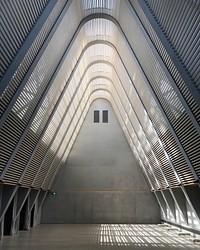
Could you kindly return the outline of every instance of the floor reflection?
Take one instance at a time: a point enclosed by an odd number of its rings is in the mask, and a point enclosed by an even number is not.
[[[102,246],[121,246],[130,248],[133,247],[144,249],[148,248],[153,249],[160,249],[164,248],[165,249],[187,249],[196,247],[200,249],[200,245],[195,247],[194,244],[189,237],[178,236],[179,230],[167,230],[167,228],[164,228],[157,225],[130,225],[124,224],[126,225],[120,224],[101,224],[100,228],[99,237],[99,244]]]
[[[183,235],[183,231],[181,232],[171,227],[165,227],[161,225],[133,224],[43,224],[33,228],[29,231],[21,231],[17,236],[5,236],[0,242],[0,250],[7,250],[57,250],[61,249],[66,250],[123,250],[125,249],[130,250],[195,250],[200,250],[200,243],[193,243],[191,235]]]

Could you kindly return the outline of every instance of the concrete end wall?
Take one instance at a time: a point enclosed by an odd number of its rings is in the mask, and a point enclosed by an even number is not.
[[[81,130],[65,165],[59,173],[52,189],[57,192],[57,196],[48,195],[43,207],[42,218],[42,223],[160,223],[160,210],[153,193],[151,193],[141,170],[133,155],[111,106],[107,100],[99,99],[92,104]],[[100,123],[93,123],[93,117],[94,110],[100,110]],[[102,123],[102,110],[108,110],[108,123]]]
[[[57,196],[51,196],[47,197],[46,203],[43,212],[42,223],[160,223],[160,212],[155,200],[154,194],[147,192],[102,192],[74,192],[58,193]]]

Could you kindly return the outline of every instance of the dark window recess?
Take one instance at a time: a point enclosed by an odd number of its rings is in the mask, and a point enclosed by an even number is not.
[[[5,214],[4,219],[4,235],[11,235],[12,220],[13,216],[13,215],[14,199],[13,199],[8,208]]]
[[[103,110],[103,120],[102,118],[103,122],[104,123],[108,123],[108,110]]]
[[[99,123],[99,112],[100,111],[96,110],[94,112],[94,123]]]

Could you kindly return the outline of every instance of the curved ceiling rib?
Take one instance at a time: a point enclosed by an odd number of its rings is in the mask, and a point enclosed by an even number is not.
[[[136,55],[137,60],[138,60],[143,71],[147,74],[151,74],[148,68],[144,69],[145,63],[140,62],[144,57],[139,58],[143,53],[137,55],[138,51],[140,51],[140,47],[150,46],[148,45],[141,46],[139,47],[135,47],[138,41],[134,43],[130,41],[129,36],[128,38],[129,33],[124,33],[121,28],[117,20],[110,16],[106,14],[94,14],[86,17],[80,24],[74,35],[72,40],[69,45],[73,43],[77,38],[77,34],[79,34],[83,26],[86,25],[82,39],[84,42],[91,39],[93,40],[97,40],[102,37],[107,40],[114,44],[116,43],[116,37],[118,37],[117,33],[115,29],[119,32],[123,39],[125,39],[127,43],[132,51],[132,53]],[[184,110],[181,102],[185,104],[185,100],[181,96],[177,97],[177,91],[175,87],[170,84],[170,81],[174,81],[173,80],[166,69],[164,64],[162,63],[156,50],[151,46],[152,52],[150,50],[146,53],[151,53],[148,58],[156,56],[156,64],[157,72],[153,73],[159,75],[163,74],[163,78],[165,82],[163,80],[163,86],[159,87],[161,92],[166,91],[170,91],[171,95],[170,100],[166,94],[165,98],[168,103],[164,103],[170,108],[172,113],[176,116],[181,114],[175,114],[175,110]],[[199,125],[195,122],[193,118],[193,114],[188,110],[187,105],[183,105],[185,106],[190,117],[192,117],[192,121],[199,132]],[[144,42],[146,38],[150,45],[151,43],[148,37],[144,35],[143,39],[139,39]],[[158,91],[158,86],[151,85],[153,89],[156,93],[156,87]],[[1,124],[5,119],[5,118],[1,119]],[[163,73],[161,72],[163,67],[164,69]],[[151,82],[150,78],[147,76],[149,81]],[[161,62],[161,67],[158,66]],[[141,36],[142,33],[138,31]],[[97,33],[96,35],[94,32],[95,30]],[[147,65],[151,65],[152,62]],[[113,41],[113,36],[115,38]],[[141,28],[141,25],[138,26]],[[140,24],[139,22],[136,24]],[[80,45],[79,51],[81,47]],[[105,33],[104,35],[103,30]]]
[[[155,23],[148,21],[146,6],[151,8],[146,2],[150,1],[155,10],[154,0],[145,0],[140,6],[139,1],[122,0],[77,0],[65,2],[51,6],[54,17],[50,16],[45,24],[40,20],[41,32],[31,38],[32,44],[26,53],[25,57],[18,60],[18,67],[10,80],[4,90],[1,100],[0,114],[1,138],[4,145],[4,152],[0,169],[0,180],[6,184],[13,185],[19,185],[29,188],[49,190],[59,168],[64,164],[76,138],[92,102],[98,98],[105,98],[111,103],[130,146],[149,182],[151,190],[155,192],[160,203],[158,192],[169,206],[163,190],[168,190],[172,197],[176,200],[173,189],[181,186],[188,203],[192,204],[184,186],[199,184],[200,174],[199,160],[200,126],[200,111],[196,99],[196,93],[192,96],[177,69],[174,60],[168,54],[169,44],[165,47],[157,35],[160,28],[156,25],[156,32],[153,28]],[[198,211],[194,209],[197,216]]]
[[[96,44],[96,45],[93,45],[93,49],[96,46],[96,51],[97,55],[94,55],[98,57],[98,53],[100,53],[100,57],[102,52],[104,53],[101,55],[105,57],[105,52],[106,54],[106,60],[110,59],[112,61],[107,55],[107,54],[109,50],[109,46],[105,44],[101,49],[101,45]],[[92,48],[87,46],[88,47],[84,48],[82,53],[80,57],[82,61],[87,60],[87,58],[92,58],[92,56],[91,49],[89,50],[90,49],[88,48]],[[40,118],[36,115],[35,119],[37,122],[37,124],[38,128],[41,122],[39,124],[39,120],[41,120],[37,118]],[[104,46],[104,50],[107,46],[108,47],[106,52],[106,49],[105,51],[101,51],[101,50]],[[10,171],[8,171],[8,175],[9,177],[9,172],[13,171],[12,170],[12,165],[11,163]],[[88,57],[87,53],[91,54],[89,57]],[[85,60],[84,57],[82,59],[82,55],[86,56],[85,57]],[[154,153],[152,157],[155,158]],[[4,178],[5,181],[8,178]],[[129,77],[127,80],[130,81]],[[101,38],[102,38],[100,34],[99,36]],[[165,187],[169,185],[164,185]],[[1,176],[4,177],[4,174]],[[89,51],[91,51],[89,53],[88,51]],[[44,106],[46,105],[41,105]],[[166,152],[165,154],[167,155]],[[97,30],[99,30],[98,28]],[[101,28],[100,30],[102,30]],[[95,52],[94,50],[93,52]],[[107,20],[106,21],[107,23]],[[99,26],[99,23],[98,24]],[[104,24],[105,26],[105,23]],[[110,52],[111,54],[111,51]],[[119,56],[119,53],[118,54]],[[10,162],[9,163],[10,165]],[[162,170],[161,171],[162,173]]]
[[[23,106],[22,106],[16,102],[16,103],[14,106],[13,110],[23,117],[25,113],[29,110],[27,101],[31,103],[29,105],[29,106],[31,105],[32,107],[32,102],[29,101],[31,101],[33,93],[30,95],[28,93],[27,87],[28,89],[30,87],[28,85],[25,90],[25,93],[22,92],[19,98],[19,102],[21,102],[21,98],[22,100],[24,95],[25,96],[27,97],[27,93],[30,98],[26,99],[25,109],[23,108],[24,104],[24,100],[23,102]],[[100,28],[95,29],[100,32],[96,34],[94,35],[96,36],[92,36],[94,40],[97,37],[101,39],[102,39],[103,34],[102,31],[106,29],[103,29],[108,26],[108,27],[112,27],[109,25],[108,24],[110,21],[102,19],[98,19],[96,20],[92,20],[87,22],[86,24],[89,25],[90,28],[88,29],[93,30],[94,28],[90,22],[95,21],[97,21],[97,23],[93,24]],[[177,107],[173,107],[170,103],[171,112],[172,111],[175,116],[180,116],[180,114],[176,114]],[[190,162],[187,158],[187,154],[185,152],[184,155],[189,166],[190,166]],[[109,38],[110,40],[112,36],[111,35],[109,36],[109,32],[107,32],[105,37],[109,37]],[[180,143],[179,146],[184,153],[184,149]],[[88,33],[90,38],[90,34],[92,34],[89,30]],[[9,163],[9,165],[12,159],[13,158],[10,158]],[[88,17],[90,18],[94,18],[94,16],[92,17]],[[193,174],[195,175],[195,173],[193,170]],[[38,92],[40,89],[41,88],[38,88]],[[135,79],[135,81],[136,83],[137,79]],[[110,28],[107,29],[110,31]],[[123,56],[123,53],[120,54]],[[136,72],[135,75],[133,77],[135,78]],[[14,154],[11,156],[14,157]],[[101,27],[103,24],[103,28]],[[168,105],[168,109],[169,111],[169,107]],[[124,66],[128,66],[128,63],[127,65]],[[139,69],[140,71],[142,70],[140,69]],[[146,90],[149,91],[149,90],[150,89]],[[162,113],[165,114],[165,112]],[[141,66],[140,63],[139,65]],[[146,83],[148,82],[147,80]],[[166,97],[168,98],[167,95]],[[180,113],[180,108],[179,111]],[[198,141],[198,136],[197,139]],[[74,58],[76,58],[75,56]],[[171,96],[173,95],[169,95]],[[171,98],[173,97],[169,97]],[[172,99],[168,99],[170,100]],[[116,37],[116,34],[115,35]],[[32,85],[32,82],[31,83]],[[161,109],[162,111],[162,108]]]
[[[85,51],[86,53],[86,50]]]

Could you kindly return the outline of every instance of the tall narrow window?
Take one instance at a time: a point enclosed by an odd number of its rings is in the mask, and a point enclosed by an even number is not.
[[[94,110],[94,123],[99,123],[99,110]]]
[[[103,122],[104,123],[108,123],[108,110],[103,110],[103,120],[102,118]]]

